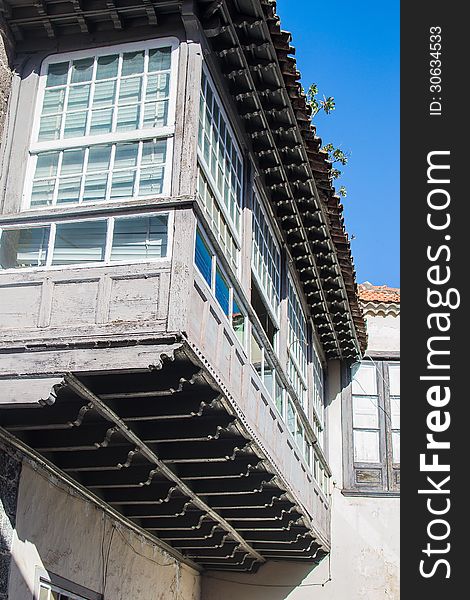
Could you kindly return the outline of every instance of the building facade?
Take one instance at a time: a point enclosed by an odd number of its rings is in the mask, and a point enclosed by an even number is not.
[[[0,251],[1,353],[0,404],[2,528],[0,595],[17,600],[63,598],[210,598],[223,577],[257,578],[282,571],[281,591],[329,564],[334,470],[332,411],[344,382],[343,374],[365,354],[367,338],[341,206],[331,184],[331,167],[310,122],[310,112],[300,86],[289,33],[282,31],[273,1],[139,0],[24,3],[10,0],[2,5],[3,48],[0,54],[2,107]],[[397,469],[380,459],[380,464],[353,461],[354,482],[378,493],[380,486],[398,486]]]
[[[366,283],[359,286],[359,295],[367,324],[368,347],[362,359],[330,368],[330,390],[326,400],[327,450],[331,472],[331,552],[315,569],[298,563],[283,564],[275,563],[266,565],[250,578],[244,575],[231,575],[230,583],[209,577],[203,577],[203,599],[214,600],[223,596],[226,600],[245,599],[306,600],[312,598],[323,600],[334,600],[352,598],[359,600],[399,599],[400,509],[399,505],[400,465],[400,293],[398,289]]]

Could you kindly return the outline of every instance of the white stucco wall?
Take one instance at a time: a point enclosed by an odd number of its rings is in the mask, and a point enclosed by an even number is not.
[[[32,600],[37,568],[45,569],[68,580],[104,595],[104,600],[200,600],[200,578],[197,572],[181,563],[121,525],[117,525],[113,533],[113,521],[94,505],[67,492],[62,484],[53,483],[45,475],[35,471],[25,462],[21,475],[18,500],[16,529],[12,549],[12,560],[9,587],[9,597],[13,600]],[[107,554],[109,547],[109,557],[107,561],[103,561],[103,552]]]
[[[368,352],[379,351],[389,351],[396,352],[400,350],[400,317],[391,315],[383,316],[375,316],[369,315],[366,317],[368,336]]]

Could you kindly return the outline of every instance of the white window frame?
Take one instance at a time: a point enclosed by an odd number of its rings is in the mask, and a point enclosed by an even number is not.
[[[318,421],[321,430],[324,430],[324,416],[325,376],[318,343],[315,335],[313,335],[312,344],[311,343],[312,353],[312,403],[314,415]],[[320,389],[317,389],[316,361],[320,370],[322,380],[320,385]],[[317,390],[319,393],[320,399],[318,403],[315,394]]]
[[[199,160],[197,165],[198,173],[198,187],[197,194],[204,208],[205,216],[208,221],[209,228],[211,229],[214,236],[221,251],[224,255],[232,270],[238,277],[240,270],[240,261],[241,249],[239,241],[233,235],[233,229],[227,220],[226,213],[222,209],[219,202],[212,189],[212,185],[207,179],[206,172]],[[199,192],[199,184],[200,178],[206,179],[205,183],[208,189],[208,193],[212,195],[212,202],[216,204],[216,211],[218,211],[225,227],[227,235],[231,237],[235,250],[235,254],[232,259],[226,248],[227,244],[222,241],[220,227],[215,227],[213,221],[213,216],[205,200]]]
[[[33,181],[37,156],[39,152],[56,151],[114,143],[133,142],[167,139],[167,150],[162,193],[158,195],[140,196],[138,199],[170,196],[173,156],[173,142],[175,131],[176,99],[177,93],[179,41],[176,37],[167,37],[139,42],[134,42],[52,55],[47,58],[42,62],[34,113],[34,119],[29,146],[29,153],[22,199],[22,210],[48,210],[57,205],[30,206]],[[50,64],[133,51],[156,49],[163,47],[171,47],[170,89],[169,94],[167,126],[158,128],[136,129],[136,130],[95,135],[88,135],[77,138],[69,138],[56,140],[38,141],[41,114],[46,86],[47,71]],[[76,206],[78,203],[70,203],[61,207]],[[91,207],[95,202],[86,202]],[[136,199],[133,195],[129,200]]]
[[[261,295],[265,301],[268,310],[276,327],[279,329],[279,316],[281,293],[281,252],[279,244],[270,222],[267,211],[264,207],[261,194],[254,188],[252,199],[253,197],[252,220],[253,224],[252,231],[252,243],[251,264],[252,272]],[[268,231],[271,238],[278,253],[279,259],[277,272],[278,276],[278,285],[277,289],[274,288],[277,304],[275,307],[268,297],[266,289],[260,280],[254,261],[255,235],[255,222],[259,226],[258,220],[255,213],[255,203],[259,206],[260,210],[267,225]],[[262,231],[260,235],[264,238]]]
[[[220,194],[219,190],[210,170],[210,166],[206,164],[202,151],[199,147],[199,143],[197,143],[197,149],[198,163],[203,171],[205,177],[211,188],[213,195],[217,201],[220,209],[222,212],[236,242],[239,248],[241,248],[241,242],[243,226],[242,220],[243,214],[243,202],[239,208],[240,212],[239,221],[239,231],[237,231],[236,226],[231,217]],[[220,113],[224,118],[226,127],[230,134],[232,143],[235,147],[241,164],[241,176],[240,180],[241,188],[241,198],[243,198],[244,192],[244,157],[234,129],[226,111],[221,97],[218,92],[213,79],[205,63],[203,63],[203,73],[207,80],[211,88],[212,93],[217,102]],[[200,95],[202,96],[202,77],[201,75]]]
[[[0,238],[3,231],[7,231],[38,228],[50,227],[48,246],[45,265],[30,267],[15,267],[4,269],[0,269],[0,273],[27,272],[42,270],[65,270],[105,266],[116,266],[126,264],[139,264],[158,263],[170,261],[173,243],[173,235],[174,211],[167,211],[156,211],[149,213],[138,213],[122,215],[83,217],[79,217],[56,220],[48,220],[40,223],[36,222],[33,224],[26,223],[19,225],[17,224],[0,228]],[[164,257],[145,259],[114,261],[110,260],[115,219],[122,220],[140,218],[148,218],[164,215],[168,216],[167,247],[167,255]],[[105,257],[103,261],[99,261],[82,263],[75,263],[64,265],[53,265],[52,262],[56,231],[56,224],[87,222],[93,221],[106,221],[105,252]]]
[[[299,399],[305,412],[308,410],[308,382],[307,378],[308,368],[308,322],[302,306],[301,300],[292,275],[288,272],[287,283],[288,287],[287,294],[288,311],[287,316],[288,338],[288,347],[287,351],[288,357],[288,376],[294,388],[294,382],[290,375],[290,366],[294,369],[298,379],[303,388],[302,396]],[[301,343],[298,339],[291,341],[291,336],[296,337],[289,315],[289,307],[291,303],[290,296],[291,290],[294,295],[305,323],[304,339],[303,350],[301,345],[301,351],[303,355],[303,364],[300,364],[295,351],[295,346]],[[295,390],[298,396],[298,389]]]

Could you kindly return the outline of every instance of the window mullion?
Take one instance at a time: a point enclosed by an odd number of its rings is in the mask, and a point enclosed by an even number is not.
[[[62,139],[64,135],[66,117],[68,108],[68,102],[71,82],[72,72],[72,62],[70,59],[68,62],[68,66],[67,79],[65,88],[64,101],[61,122],[60,130],[59,135],[59,139]],[[38,133],[40,129],[40,122],[39,124]]]
[[[49,267],[52,263],[52,258],[54,249],[56,232],[56,225],[55,223],[51,223],[49,227],[50,227],[49,234],[49,240],[46,261],[46,266]]]
[[[107,228],[106,239],[105,252],[104,261],[107,265],[110,262],[114,231],[115,217],[111,217],[107,219]]]
[[[87,120],[85,130],[85,135],[88,136],[90,131],[92,118],[92,109],[94,98],[96,78],[97,68],[97,63],[98,59],[95,55],[93,63],[92,76],[90,86],[90,90],[89,103],[87,111]]]
[[[135,173],[135,177],[133,191],[133,196],[136,197],[138,196],[140,184],[140,180],[141,166],[143,150],[143,141],[139,141],[138,146],[137,160],[136,164]]]
[[[80,185],[79,200],[80,205],[83,201],[85,184],[86,178],[86,174],[88,166],[89,152],[89,147],[86,147],[85,149],[83,165],[82,166],[81,183]]]
[[[144,117],[145,105],[145,101],[147,85],[148,78],[149,56],[149,49],[147,48],[144,54],[144,68],[142,80],[142,86],[140,103],[139,120],[139,129],[143,128]]]
[[[112,144],[110,158],[108,175],[105,199],[107,202],[110,198],[112,182],[112,179],[114,167],[116,148],[116,144]]]
[[[118,113],[118,109],[120,89],[122,73],[123,57],[123,53],[120,52],[118,62],[118,71],[116,81],[116,88],[114,101],[113,106],[113,112],[111,132],[116,132]]]
[[[57,204],[57,200],[58,192],[60,181],[60,176],[62,167],[63,157],[64,151],[61,151],[59,154],[57,166],[56,178],[55,178],[53,195],[52,202],[52,206],[55,206]]]

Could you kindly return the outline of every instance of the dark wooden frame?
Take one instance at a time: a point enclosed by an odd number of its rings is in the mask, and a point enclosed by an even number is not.
[[[391,356],[387,354],[383,360],[374,360],[377,367],[377,391],[378,391],[380,451],[381,462],[376,464],[358,462],[354,462],[353,435],[351,365],[354,363],[343,363],[342,372],[342,422],[343,444],[343,495],[390,496],[398,496],[400,488],[400,464],[393,463],[392,448],[392,429],[389,421],[391,408],[389,389],[388,363],[397,363],[398,356]]]

